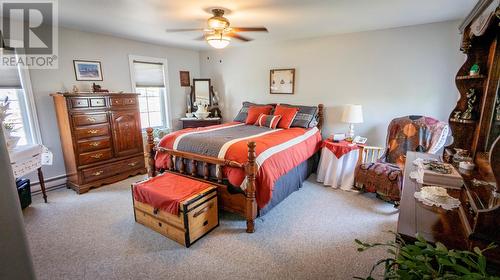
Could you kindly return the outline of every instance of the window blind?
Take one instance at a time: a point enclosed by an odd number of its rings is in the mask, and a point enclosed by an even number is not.
[[[138,61],[134,61],[135,81],[137,87],[165,87],[163,67],[163,64],[159,63],[144,62]]]
[[[22,87],[19,75],[18,69],[15,67],[7,67],[0,65],[0,88],[9,89],[22,89]],[[14,51],[12,50],[3,49],[2,52],[2,56],[6,55],[10,56],[11,55],[15,55]]]

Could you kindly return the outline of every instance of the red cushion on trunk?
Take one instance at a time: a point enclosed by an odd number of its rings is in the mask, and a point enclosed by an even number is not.
[[[163,210],[178,216],[180,203],[191,196],[192,196],[212,186],[210,184],[195,180],[182,176],[170,173],[165,173],[134,185],[133,192],[134,199],[138,201],[149,205],[157,209]]]

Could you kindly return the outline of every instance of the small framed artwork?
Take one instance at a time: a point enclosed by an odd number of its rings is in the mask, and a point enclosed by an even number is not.
[[[180,81],[181,87],[189,87],[190,85],[190,75],[189,71],[180,71]]]
[[[270,94],[294,94],[294,89],[295,69],[271,69],[270,72]]]
[[[76,79],[78,81],[103,81],[102,71],[101,67],[101,63],[98,61],[78,60],[74,60],[74,67]]]

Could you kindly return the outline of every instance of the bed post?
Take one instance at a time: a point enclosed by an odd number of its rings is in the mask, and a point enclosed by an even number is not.
[[[324,118],[324,106],[323,104],[319,104],[318,107],[318,122],[317,127],[321,132],[321,130],[323,126]]]
[[[147,146],[146,144],[148,158],[147,161],[148,171],[148,175],[149,177],[153,177],[156,175],[154,156],[155,158],[154,143],[153,128],[148,128],[146,129],[147,137]]]
[[[256,143],[252,141],[248,143],[248,162],[245,169],[246,176],[247,182],[245,193],[246,197],[246,214],[247,226],[246,233],[253,233],[255,230],[255,226],[254,222],[257,215],[257,207],[255,195],[256,183],[256,178],[257,166],[255,161],[256,159],[256,153],[255,151]]]

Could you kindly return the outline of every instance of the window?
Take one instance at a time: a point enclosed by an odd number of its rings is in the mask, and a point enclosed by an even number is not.
[[[139,99],[140,114],[141,120],[141,125],[143,129],[148,127],[161,128],[170,128],[170,121],[168,107],[168,95],[165,80],[165,68],[166,64],[165,60],[153,58],[137,57],[130,56],[132,82],[134,91],[140,94]]]
[[[4,126],[8,126],[12,131],[12,135],[20,138],[17,145],[23,145],[41,143],[40,134],[38,126],[33,98],[31,94],[31,87],[29,79],[29,73],[28,69],[21,69],[0,67],[0,101],[4,101],[7,97],[10,103],[8,113],[9,114],[4,121]],[[14,55],[13,51],[3,49],[3,55]]]

